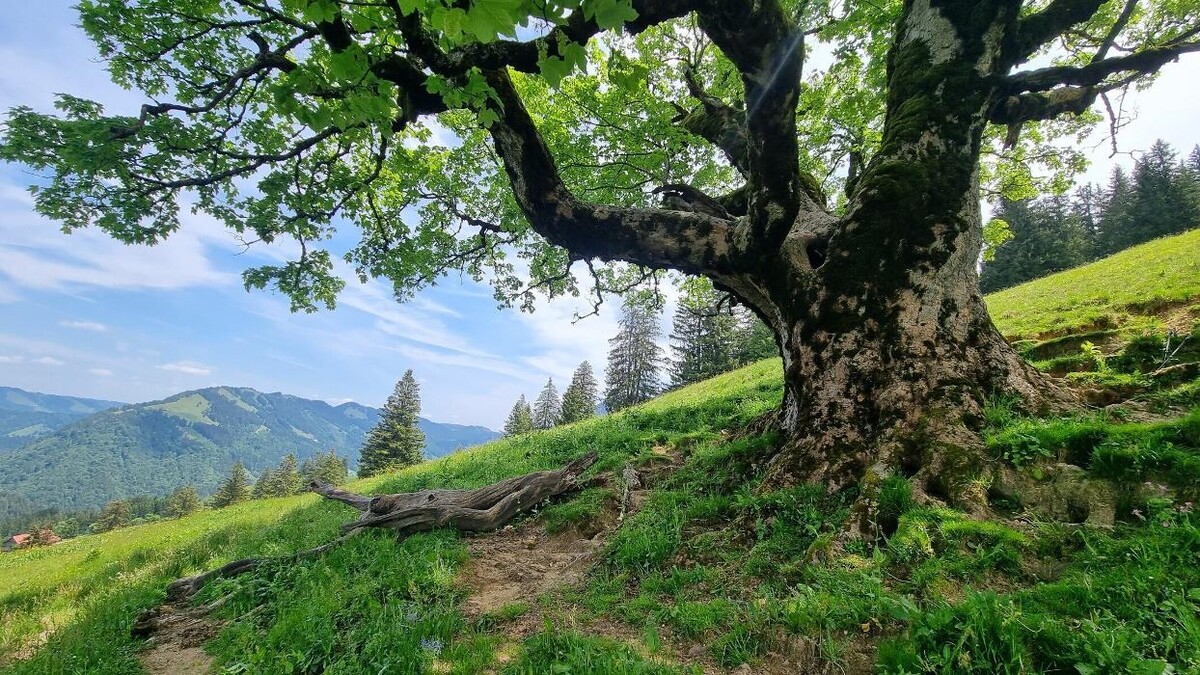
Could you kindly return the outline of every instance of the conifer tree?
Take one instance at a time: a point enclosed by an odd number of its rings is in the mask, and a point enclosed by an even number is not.
[[[738,310],[739,322],[737,342],[738,348],[737,362],[739,366],[755,362],[772,357],[778,357],[780,353],[774,334],[766,324],[757,316],[744,308]]]
[[[737,367],[738,318],[726,303],[726,295],[715,290],[710,281],[703,278],[688,278],[681,285],[682,295],[673,319],[673,331],[670,337],[672,354],[670,369],[671,385],[679,386],[698,381]]]
[[[275,485],[274,496],[287,496],[295,494],[300,490],[301,484],[297,458],[294,453],[288,453],[281,461],[280,466],[274,471]]]
[[[534,430],[532,411],[523,393],[514,405],[506,422],[504,428],[504,432],[506,436],[514,436]]]
[[[418,426],[420,408],[419,387],[410,368],[396,385],[393,393],[387,400],[378,423],[367,435],[360,456],[358,475],[364,477],[418,463],[423,460],[424,434]]]
[[[1113,168],[1104,196],[1103,211],[1098,223],[1096,256],[1107,256],[1129,244],[1123,243],[1130,239],[1126,232],[1130,229],[1133,215],[1134,197],[1133,188],[1127,173],[1118,165]]]
[[[333,485],[339,485],[345,482],[348,476],[348,467],[346,459],[337,455],[335,450],[331,449],[328,453],[319,453],[305,460],[300,467],[300,484],[302,488],[314,481],[324,482]]]
[[[275,469],[271,468],[266,468],[260,474],[254,484],[251,496],[252,499],[262,499],[277,496],[278,486]]]
[[[532,413],[532,421],[535,429],[548,429],[560,424],[562,416],[562,404],[552,378],[550,378],[535,402]]]
[[[577,368],[573,375],[572,379],[563,396],[561,417],[562,423],[569,423],[585,419],[595,415],[598,396],[598,385],[595,379],[592,368],[589,362],[583,361]]]
[[[202,505],[200,497],[196,488],[194,485],[186,485],[175,490],[169,498],[166,508],[166,513],[169,517],[176,518],[182,517],[198,511]]]
[[[1131,217],[1131,226],[1122,242],[1122,248],[1163,236],[1180,232],[1200,224],[1200,216],[1190,194],[1191,180],[1177,161],[1175,153],[1169,144],[1160,139],[1135,163],[1133,175],[1134,200]]]
[[[212,508],[221,508],[250,499],[252,495],[252,491],[249,474],[242,462],[238,460],[232,468],[230,474],[211,499]]]
[[[623,305],[618,334],[609,340],[610,348],[606,377],[605,407],[611,412],[648,400],[660,392],[659,368],[663,360],[662,351],[657,342],[660,331],[657,313],[637,303],[626,301]]]

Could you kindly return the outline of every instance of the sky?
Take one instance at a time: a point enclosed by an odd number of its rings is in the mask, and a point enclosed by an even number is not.
[[[218,224],[203,216],[185,215],[184,226],[164,244],[151,248],[122,245],[91,229],[63,235],[56,224],[35,214],[26,187],[37,179],[25,167],[0,163],[0,385],[51,393],[135,402],[162,398],[181,391],[216,385],[244,386],[339,403],[351,400],[379,407],[407,368],[412,368],[421,385],[423,416],[438,421],[500,428],[518,394],[533,399],[549,377],[563,390],[577,364],[586,359],[602,377],[608,340],[616,331],[617,302],[606,302],[599,315],[574,323],[573,316],[590,311],[588,303],[570,298],[544,303],[532,314],[497,307],[490,288],[452,276],[403,305],[393,300],[387,283],[350,280],[336,310],[292,315],[285,298],[268,292],[243,290],[239,272],[279,252],[244,248]],[[49,111],[55,92],[66,92],[104,102],[111,111],[136,111],[143,99],[111,84],[91,44],[78,27],[71,1],[43,0],[6,6],[0,38],[0,112],[19,104]],[[1119,144],[1126,153],[1144,149],[1161,136],[1184,153],[1199,141],[1200,99],[1194,84],[1200,56],[1167,66],[1154,87],[1130,98],[1139,118],[1122,131]],[[1083,179],[1103,182],[1112,166],[1107,142],[1100,132],[1086,143],[1094,162]]]

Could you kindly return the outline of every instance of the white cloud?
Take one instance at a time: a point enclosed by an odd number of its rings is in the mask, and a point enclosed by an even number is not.
[[[24,362],[24,357],[17,355],[0,355],[0,363],[11,364],[16,364]]]
[[[94,375],[102,377],[109,377],[114,375],[113,371],[109,369],[103,368],[91,368],[88,372]]]
[[[109,329],[105,324],[92,321],[80,321],[74,320],[68,321],[64,320],[59,322],[59,326],[97,332],[104,332]]]
[[[57,367],[65,365],[64,361],[52,357],[47,356],[33,359],[32,363]]]
[[[166,371],[177,372],[190,375],[207,375],[212,372],[212,368],[208,366],[192,361],[178,361],[157,366],[158,369]]]

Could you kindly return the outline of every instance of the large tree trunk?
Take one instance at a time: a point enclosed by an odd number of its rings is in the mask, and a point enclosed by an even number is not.
[[[834,490],[862,482],[865,520],[879,478],[894,472],[913,477],[921,494],[975,512],[986,510],[986,490],[996,469],[980,438],[983,404],[993,394],[1014,394],[1037,406],[1055,390],[1014,352],[994,327],[979,293],[976,267],[983,241],[977,169],[983,131],[994,94],[988,79],[990,64],[999,58],[1000,36],[1015,19],[1015,3],[991,2],[931,7],[929,0],[908,2],[889,61],[889,102],[883,145],[857,181],[844,215],[838,218],[818,209],[803,209],[776,251],[767,252],[753,275],[725,275],[718,279],[758,312],[776,331],[784,361],[786,394],[779,420],[787,440],[769,468],[768,487],[818,480]]]

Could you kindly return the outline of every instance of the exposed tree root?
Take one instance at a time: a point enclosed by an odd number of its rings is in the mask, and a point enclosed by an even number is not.
[[[371,497],[350,493],[325,483],[313,482],[309,488],[326,498],[345,503],[363,512],[359,519],[343,527],[343,535],[323,545],[284,557],[240,559],[204,573],[179,579],[166,587],[168,602],[179,604],[189,599],[214,580],[236,577],[269,564],[284,565],[320,555],[368,528],[380,528],[394,531],[400,537],[445,526],[472,533],[497,529],[544,500],[577,488],[580,475],[595,463],[597,456],[593,451],[557,470],[537,472],[512,478],[474,490],[424,490],[413,493],[379,495]],[[159,609],[155,608],[139,616],[134,628],[135,636],[144,637],[154,632]],[[200,617],[221,606],[221,600],[188,611],[191,616]]]

